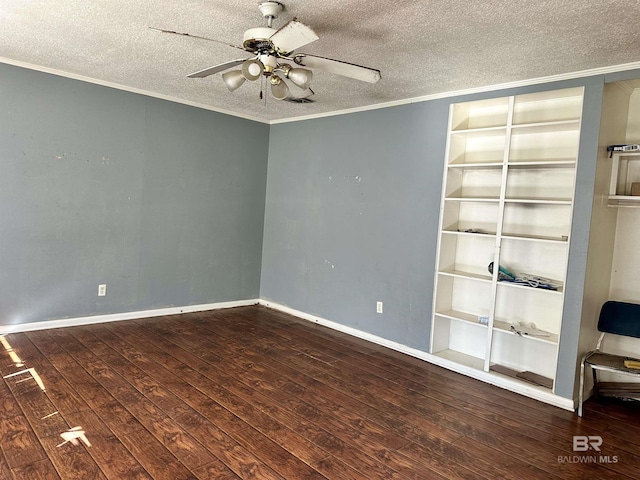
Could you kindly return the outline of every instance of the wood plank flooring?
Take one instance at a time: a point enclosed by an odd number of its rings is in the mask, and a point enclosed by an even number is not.
[[[0,479],[159,479],[174,480],[201,479],[479,479],[512,478],[525,479],[640,478],[640,404],[635,402],[587,402],[584,417],[505,391],[370,343],[258,306],[208,312],[5,335],[12,352],[0,346],[0,462]],[[573,435],[602,436],[601,452],[573,452]],[[90,444],[61,444],[60,433],[81,426]],[[37,377],[47,390],[38,387]]]

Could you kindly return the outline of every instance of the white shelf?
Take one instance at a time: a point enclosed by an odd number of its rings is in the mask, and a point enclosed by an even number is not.
[[[503,330],[493,329],[493,341],[490,362],[493,365],[500,365],[509,368],[518,372],[531,372],[546,378],[552,383],[556,373],[557,354],[558,350],[558,344],[549,342],[542,342],[519,336]]]
[[[483,281],[487,282],[491,282],[492,280],[491,276],[456,270],[440,270],[438,273],[441,275],[456,277],[460,277],[475,280]]]
[[[498,320],[503,322],[526,325],[534,324],[538,329],[557,334],[561,332],[562,312],[564,297],[561,293],[528,287],[507,286],[506,282],[498,282],[496,294],[494,322]]]
[[[485,324],[481,324],[478,319],[479,316],[463,312],[453,310],[437,311],[436,314],[437,316],[445,318],[456,321],[465,322],[487,328]]]
[[[507,201],[518,202],[571,204],[574,192],[575,174],[575,164],[569,167],[563,164],[561,168],[538,162],[532,168],[516,167],[508,166],[505,196]]]
[[[572,205],[560,203],[545,203],[535,202],[531,203],[521,202],[505,202],[502,220],[502,235],[541,238],[559,238],[568,237],[571,230]]]
[[[511,330],[511,323],[506,322],[502,321],[494,320],[493,327],[496,330],[503,333],[516,336],[526,341],[532,341],[545,343],[555,345],[557,345],[559,340],[559,336],[550,332],[546,332],[541,330],[539,332],[548,334],[548,336],[522,335],[518,335]]]
[[[500,197],[496,197],[492,196],[482,197],[477,196],[473,197],[446,197],[445,200],[452,202],[477,202],[496,203],[496,204],[500,201]]]
[[[554,290],[524,285],[508,281],[499,281],[497,286],[503,286],[509,288],[514,288],[530,290],[539,293],[547,295],[562,295],[564,290],[562,285],[559,286],[557,290]]]
[[[513,125],[533,123],[561,121],[572,121],[581,118],[582,107],[583,89],[581,86],[574,88],[520,95],[514,99]]]
[[[636,207],[640,206],[640,196],[634,195],[630,195],[632,183],[640,182],[640,152],[614,152],[611,157],[611,176],[608,200],[608,205],[616,207]]]
[[[467,236],[490,237],[495,237],[496,232],[483,231],[474,231],[446,230],[442,230],[442,234],[454,235]]]
[[[565,129],[535,126],[518,129],[514,129],[510,140],[509,163],[524,162],[548,161],[560,159],[574,159],[577,157],[579,138],[579,128]]]
[[[449,139],[448,158],[447,164],[464,164],[471,165],[476,164],[501,163],[504,159],[504,151],[506,143],[506,136],[507,132],[506,128],[500,128],[497,129],[463,130],[465,131],[452,132]]]
[[[484,359],[479,358],[456,351],[449,349],[437,352],[433,354],[439,357],[456,363],[464,366],[479,370],[483,370],[484,366]]]
[[[435,357],[458,365],[471,376],[485,374],[492,379],[500,375],[487,372],[491,363],[510,367],[521,372],[532,372],[550,379],[555,378],[557,354],[564,302],[564,285],[568,259],[582,109],[583,87],[470,102],[452,105],[444,175],[430,351]],[[488,265],[492,262],[520,275],[557,279],[560,286],[553,290],[501,281],[488,272]],[[528,325],[533,323],[549,336],[520,336],[510,330],[511,324]],[[480,323],[479,316],[488,317],[488,324]],[[526,386],[523,390],[532,392],[534,387]],[[525,380],[511,379],[514,385]]]
[[[510,105],[508,99],[502,98],[491,99],[457,104],[451,107],[451,130],[458,130],[486,128],[504,127],[507,122]]]
[[[503,165],[502,161],[498,162],[489,162],[467,163],[452,163],[448,164],[448,168],[453,169],[467,169],[471,170],[490,169],[502,169]]]
[[[497,126],[488,127],[470,128],[458,129],[450,131],[452,135],[463,135],[480,137],[495,136],[501,136],[505,135],[506,129],[506,125],[499,125]]]
[[[463,197],[459,196],[457,197],[446,197],[444,201],[461,202],[479,202],[498,203],[500,199],[497,197]]]
[[[576,164],[576,158],[569,159],[565,158],[559,159],[551,159],[536,161],[531,160],[525,161],[509,161],[507,165],[510,168],[514,169],[521,168],[525,169],[546,168],[575,168]]]
[[[615,207],[640,207],[640,196],[611,195],[608,195],[608,205]]]
[[[554,132],[579,131],[580,123],[579,119],[570,119],[566,120],[543,122],[531,123],[513,124],[512,127],[514,134],[533,134]]]
[[[568,244],[568,236],[555,237],[549,236],[540,236],[524,235],[507,233],[503,232],[502,237],[504,239],[508,239],[528,241],[539,242],[546,242],[553,243]]]
[[[532,204],[558,205],[572,205],[572,199],[565,199],[543,198],[518,198],[512,197],[510,198],[505,198],[505,202],[509,203]]]
[[[540,168],[570,168],[575,167],[576,163],[577,163],[575,158],[567,157],[556,157],[552,155],[548,155],[544,159],[538,160],[529,157],[517,158],[509,158],[507,164],[510,169],[523,168],[529,169]]]
[[[522,382],[527,383],[530,389],[534,388],[540,391],[545,393],[552,394],[553,389],[541,385],[535,384],[531,382],[527,382],[521,378],[518,377],[519,374],[524,373],[517,369],[515,369],[510,366],[503,365],[499,363],[491,362],[491,368],[489,374],[493,377],[506,380],[514,380],[518,382]],[[498,366],[501,367],[505,367],[511,370],[510,374],[498,372],[493,369]],[[545,378],[552,383],[553,383],[553,378]]]

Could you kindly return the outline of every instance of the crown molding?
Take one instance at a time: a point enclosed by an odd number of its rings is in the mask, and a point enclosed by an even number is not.
[[[4,57],[0,57],[0,63],[11,65],[41,72],[85,82],[116,89],[172,102],[203,109],[252,121],[269,124],[269,122],[260,118],[206,105],[198,102],[191,101],[128,86],[68,72],[15,60]]]
[[[362,112],[434,100],[488,92],[512,88],[536,85],[598,75],[603,75],[636,69],[640,69],[640,62],[635,62],[596,68],[516,81],[432,94],[400,100],[329,112],[271,120],[267,120],[207,105],[120,84],[105,81],[82,75],[75,74],[11,59],[4,57],[0,57],[0,63],[7,64],[73,79],[173,102],[245,119],[248,120],[271,125],[301,121]]]
[[[640,69],[640,62],[630,63],[596,68],[548,76],[503,83],[445,92],[389,102],[320,114],[302,116],[283,119],[273,120],[268,123],[272,124],[279,124],[347,114],[392,107],[441,99],[488,92],[520,87],[536,85],[593,76],[602,75],[624,71]]]

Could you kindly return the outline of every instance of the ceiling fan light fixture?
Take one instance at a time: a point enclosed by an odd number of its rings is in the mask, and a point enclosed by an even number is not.
[[[277,75],[273,75],[270,77],[271,89],[273,97],[278,100],[282,100],[286,98],[289,94],[289,89],[285,82]]]
[[[379,70],[338,60],[297,52],[299,48],[318,40],[318,35],[308,26],[294,18],[278,29],[273,28],[272,23],[286,7],[277,0],[261,0],[258,8],[267,22],[267,26],[247,29],[244,33],[244,43],[240,46],[214,39],[188,33],[149,27],[162,32],[206,40],[249,52],[252,56],[229,61],[186,75],[190,78],[202,78],[226,71],[222,76],[225,84],[231,92],[236,90],[247,80],[254,81],[263,77],[270,82],[273,98],[280,100],[294,100],[300,102],[314,94],[310,87],[313,77],[313,72],[318,70],[370,83],[377,83],[381,77]],[[264,98],[262,88],[267,86],[261,81],[260,99]],[[228,69],[239,66],[240,70],[228,71]]]
[[[301,88],[306,90],[310,86],[313,76],[313,72],[310,70],[302,68],[290,68],[286,74],[286,78],[290,79],[295,85]]]
[[[251,59],[244,62],[242,66],[241,72],[245,79],[252,81],[257,80],[261,75],[264,70],[264,65],[259,60],[255,59]]]
[[[241,70],[233,70],[226,73],[222,74],[222,77],[225,84],[230,91],[233,91],[240,87],[245,81],[246,79]]]

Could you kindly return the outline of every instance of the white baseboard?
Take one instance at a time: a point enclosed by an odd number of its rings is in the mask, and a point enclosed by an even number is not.
[[[575,409],[575,402],[569,399],[555,395],[543,389],[491,373],[477,370],[402,344],[335,322],[264,299],[250,299],[244,300],[148,310],[105,315],[100,315],[63,319],[51,320],[21,324],[0,326],[0,335],[29,331],[85,325],[100,323],[181,314],[259,304],[326,327],[351,335],[451,370],[552,405],[571,411]]]
[[[213,310],[259,304],[259,299],[242,300],[195,305],[128,312],[114,314],[89,316],[64,319],[49,320],[43,321],[12,325],[0,325],[0,335],[29,331],[76,326],[117,321],[145,318]]]
[[[259,304],[294,316],[371,342],[411,356],[442,367],[488,383],[569,411],[575,410],[575,404],[573,400],[558,396],[545,389],[490,372],[486,372],[469,367],[390,340],[301,311],[264,299],[260,299]]]

